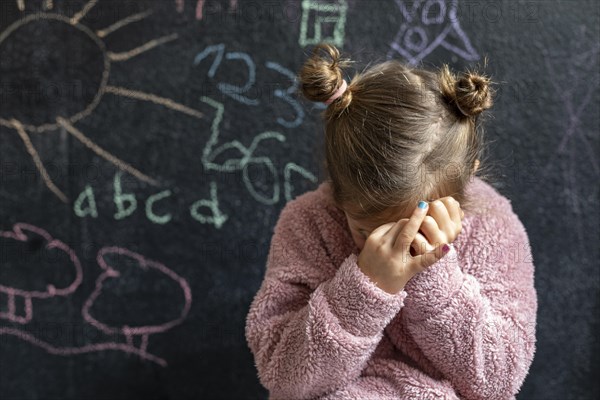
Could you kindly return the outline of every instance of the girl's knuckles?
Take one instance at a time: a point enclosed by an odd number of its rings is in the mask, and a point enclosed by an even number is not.
[[[436,200],[431,203],[430,202],[430,206],[434,208],[438,208],[442,206],[443,204],[441,200]]]
[[[398,238],[401,242],[408,242],[412,240],[412,238],[410,234],[406,232],[403,231],[399,233]]]
[[[426,225],[430,225],[435,222],[436,222],[434,218],[431,216],[430,215],[426,215],[424,218],[423,223],[428,224]]]

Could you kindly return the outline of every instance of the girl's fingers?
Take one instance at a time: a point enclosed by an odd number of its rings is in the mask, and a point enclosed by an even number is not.
[[[393,223],[390,223],[390,227],[386,231],[384,235],[382,235],[386,237],[386,241],[392,245],[393,245],[394,241],[398,234],[402,229],[408,221],[408,219],[404,218],[400,219]]]
[[[414,254],[415,256],[424,254],[429,251],[433,250],[434,248],[423,235],[419,231],[415,236],[414,240],[411,244],[412,249],[414,250]]]
[[[415,209],[409,219],[402,228],[399,228],[399,224],[395,226],[388,232],[393,240],[393,247],[399,250],[403,253],[410,251],[410,246],[419,230],[424,219],[427,214],[428,206],[427,202],[421,201]]]
[[[451,220],[457,225],[461,223],[462,217],[464,214],[460,208],[460,203],[450,196],[439,199],[444,203],[449,214]]]
[[[369,234],[369,238],[373,239],[377,239],[385,236],[389,234],[389,231],[393,228],[394,228],[397,223],[398,222],[390,222],[381,225],[377,227]]]
[[[421,231],[428,241],[430,243],[434,244],[442,242],[445,242],[445,237],[443,233],[438,225],[436,220],[432,216],[428,215],[424,219],[421,227]]]
[[[386,237],[386,241],[391,244],[393,245],[398,234],[408,221],[410,219],[406,218],[402,218],[394,222],[389,223],[389,228],[385,230],[383,235],[381,235]]]
[[[450,249],[450,245],[443,243],[439,243],[434,249],[423,254],[415,257],[417,264],[418,272],[422,272],[430,266],[442,258]]]
[[[427,214],[433,217],[437,223],[440,229],[443,229],[450,226],[450,224],[454,224],[443,201],[439,199],[431,203],[429,207],[429,211]]]

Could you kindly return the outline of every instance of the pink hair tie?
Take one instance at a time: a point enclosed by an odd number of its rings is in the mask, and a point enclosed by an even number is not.
[[[347,83],[344,79],[342,82],[342,84],[340,87],[324,104],[328,105],[330,104],[338,98],[346,91],[347,87]]]

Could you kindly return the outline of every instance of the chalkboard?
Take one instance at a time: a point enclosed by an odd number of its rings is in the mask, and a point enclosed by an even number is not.
[[[486,129],[490,159],[500,177],[493,185],[509,199],[526,227],[532,243],[539,303],[537,354],[518,399],[590,399],[599,397],[598,370],[598,213],[599,39],[600,13],[596,1],[550,1],[360,0],[0,0],[0,397],[8,399],[266,399],[244,337],[245,316],[263,277],[271,235],[281,209],[293,198],[316,187],[324,178],[320,114],[324,106],[300,99],[295,76],[314,44],[326,40],[355,60],[354,70],[391,58],[430,68],[447,62],[456,71],[488,62],[486,70],[497,84],[497,97]]]

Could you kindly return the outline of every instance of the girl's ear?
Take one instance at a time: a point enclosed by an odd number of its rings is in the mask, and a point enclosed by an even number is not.
[[[477,170],[480,164],[480,162],[477,158],[475,161],[474,167],[472,173],[474,174]]]

